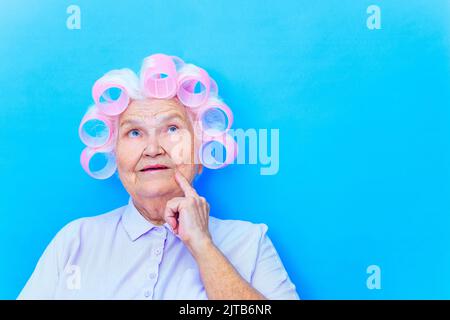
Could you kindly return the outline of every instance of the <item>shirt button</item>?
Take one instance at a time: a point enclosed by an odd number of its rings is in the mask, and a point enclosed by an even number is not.
[[[156,255],[160,255],[161,253],[161,249],[158,248],[154,250],[154,254]]]
[[[148,290],[144,292],[144,296],[147,298],[151,296],[151,292]]]
[[[149,276],[150,279],[152,279],[156,278],[156,274],[154,273],[150,273]]]

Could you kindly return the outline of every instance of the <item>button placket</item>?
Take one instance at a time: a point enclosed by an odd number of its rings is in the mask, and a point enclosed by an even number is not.
[[[154,293],[154,289],[157,281],[158,280],[159,266],[162,260],[162,255],[165,242],[167,234],[167,232],[164,227],[156,227],[154,231],[158,238],[155,243],[151,251],[150,259],[151,263],[151,268],[150,266],[148,275],[149,283],[149,288],[144,291],[144,298],[152,298]]]

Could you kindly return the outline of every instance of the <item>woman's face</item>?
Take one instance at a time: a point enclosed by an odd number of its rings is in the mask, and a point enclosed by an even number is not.
[[[192,125],[185,107],[177,100],[144,99],[132,101],[125,111],[120,115],[118,125],[118,135],[116,147],[117,166],[120,178],[125,188],[132,197],[155,197],[169,194],[180,195],[181,191],[174,177],[175,169],[179,170],[191,182],[195,174],[196,152],[196,141]]]

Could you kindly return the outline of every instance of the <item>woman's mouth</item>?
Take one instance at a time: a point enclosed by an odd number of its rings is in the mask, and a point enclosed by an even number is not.
[[[157,165],[151,165],[145,166],[142,170],[141,168],[140,172],[154,172],[161,171],[169,169],[169,167],[159,164],[155,164]]]

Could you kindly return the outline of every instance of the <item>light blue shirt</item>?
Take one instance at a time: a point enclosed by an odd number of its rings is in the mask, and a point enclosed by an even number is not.
[[[153,225],[140,214],[130,197],[128,204],[102,215],[78,219],[68,224],[55,236],[42,255],[34,271],[18,298],[23,299],[208,299],[201,279],[196,262],[183,242],[175,235],[167,223],[162,226]],[[244,279],[268,299],[299,299],[295,286],[291,281],[271,241],[267,235],[267,226],[238,220],[223,220],[210,216],[209,229],[214,243],[227,258]]]

